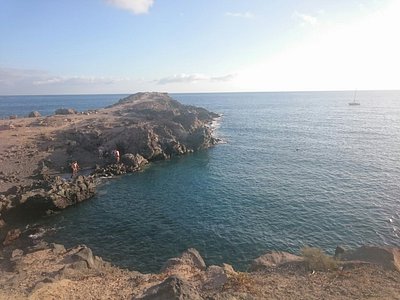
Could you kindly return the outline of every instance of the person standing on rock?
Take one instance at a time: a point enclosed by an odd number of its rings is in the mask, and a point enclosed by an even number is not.
[[[119,150],[115,149],[113,152],[116,163],[119,163],[120,161],[120,154]]]
[[[77,174],[79,170],[79,166],[77,162],[78,161],[73,161],[71,164],[72,173],[71,178],[74,178]]]

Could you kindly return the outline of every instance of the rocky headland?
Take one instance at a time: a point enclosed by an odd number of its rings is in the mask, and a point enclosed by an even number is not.
[[[54,115],[43,117],[37,112],[33,112],[26,118],[16,118],[12,117],[8,120],[0,120],[0,162],[2,166],[0,170],[0,228],[19,216],[48,213],[68,207],[92,197],[101,178],[138,171],[151,161],[162,160],[207,148],[219,142],[212,135],[211,123],[218,115],[198,107],[183,105],[164,93],[139,93],[125,98],[107,108],[79,113],[73,109],[57,109]],[[70,163],[77,160],[81,170],[76,177],[71,179]],[[116,161],[112,154],[113,149],[120,152],[120,162]]]
[[[145,274],[119,268],[93,254],[89,247],[82,245],[67,249],[63,245],[47,243],[43,236],[46,230],[29,226],[13,227],[13,220],[22,218],[28,223],[36,217],[57,211],[91,198],[95,194],[97,185],[105,178],[141,170],[149,162],[166,159],[207,148],[219,142],[212,134],[211,123],[218,115],[201,108],[183,105],[162,93],[139,93],[128,97],[107,108],[79,113],[73,109],[60,109],[52,116],[41,117],[39,112],[32,112],[26,119],[13,116],[8,120],[0,120],[0,253],[0,299],[352,299],[370,298],[377,299],[400,299],[400,249],[366,246],[353,250],[337,247],[335,255],[329,256],[314,248],[305,249],[301,255],[279,252],[269,252],[255,259],[246,272],[239,272],[230,265],[207,265],[198,251],[190,248],[178,257],[169,259],[157,274]],[[77,160],[82,170],[72,179],[69,164]],[[121,152],[121,160],[117,163],[110,152],[116,149]]]

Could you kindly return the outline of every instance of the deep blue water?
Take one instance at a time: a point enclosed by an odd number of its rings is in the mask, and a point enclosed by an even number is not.
[[[38,95],[32,96],[0,96],[0,119],[5,119],[12,115],[16,115],[19,117],[27,117],[31,111],[39,111],[42,116],[54,114],[55,110],[59,108],[74,108],[80,111],[85,111],[91,109],[98,109],[114,103],[128,95],[120,95],[74,95],[72,96],[68,95],[62,96],[46,95],[42,96]]]
[[[58,229],[49,239],[71,246],[84,242],[99,255],[115,264],[143,271],[157,271],[168,258],[176,256],[189,247],[197,248],[209,264],[229,263],[244,270],[252,259],[272,249],[296,252],[304,245],[318,246],[331,253],[339,243],[350,247],[366,244],[400,245],[400,92],[372,92],[360,91],[357,96],[360,106],[349,106],[353,92],[345,92],[194,94],[174,94],[174,98],[184,103],[201,106],[223,115],[216,133],[226,142],[211,149],[169,161],[154,163],[142,172],[111,180],[99,189],[99,194],[93,199],[42,221],[45,225]],[[82,110],[106,105],[121,99],[121,95],[101,96],[58,96],[51,98],[67,107],[74,107]],[[14,105],[22,107],[28,112],[27,97],[13,98]],[[39,103],[42,108],[55,105],[52,100]],[[4,102],[9,100],[0,97],[0,107],[3,114]]]

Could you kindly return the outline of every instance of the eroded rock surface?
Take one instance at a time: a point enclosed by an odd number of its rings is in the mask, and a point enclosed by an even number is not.
[[[387,269],[400,271],[400,249],[396,248],[385,247],[367,246],[363,246],[355,250],[343,252],[341,255],[341,259],[347,261],[358,261],[365,262],[378,265],[383,267]]]
[[[290,263],[297,263],[303,261],[303,258],[299,256],[290,253],[279,251],[274,251],[263,255],[259,257],[254,260],[253,261],[250,268],[250,271],[257,271],[264,270],[281,266],[282,265]]]
[[[190,249],[178,257],[169,261],[179,261],[181,265],[185,265],[189,268],[167,268],[159,274],[142,274],[138,272],[124,270],[113,266],[94,255],[90,248],[83,245],[67,249],[60,245],[50,245],[42,249],[28,249],[24,251],[17,249],[11,252],[8,257],[0,257],[0,299],[140,299],[144,300],[169,299],[324,299],[361,299],[365,298],[384,299],[397,299],[400,294],[400,272],[382,268],[376,265],[354,264],[345,270],[310,273],[301,268],[288,270],[278,266],[267,272],[238,272],[228,265],[207,267],[200,255],[195,249]]]

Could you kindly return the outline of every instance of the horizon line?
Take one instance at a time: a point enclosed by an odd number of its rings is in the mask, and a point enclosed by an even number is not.
[[[124,93],[71,93],[49,94],[0,94],[0,97],[23,96],[76,96],[99,95],[132,95],[138,93],[145,92],[151,92],[173,94],[223,94],[258,93],[296,93],[319,92],[353,92],[357,90],[357,92],[371,92],[376,91],[381,92],[400,91],[400,89],[343,89],[345,90],[299,90],[277,91],[218,91],[196,92],[176,92],[154,91],[139,91]]]

